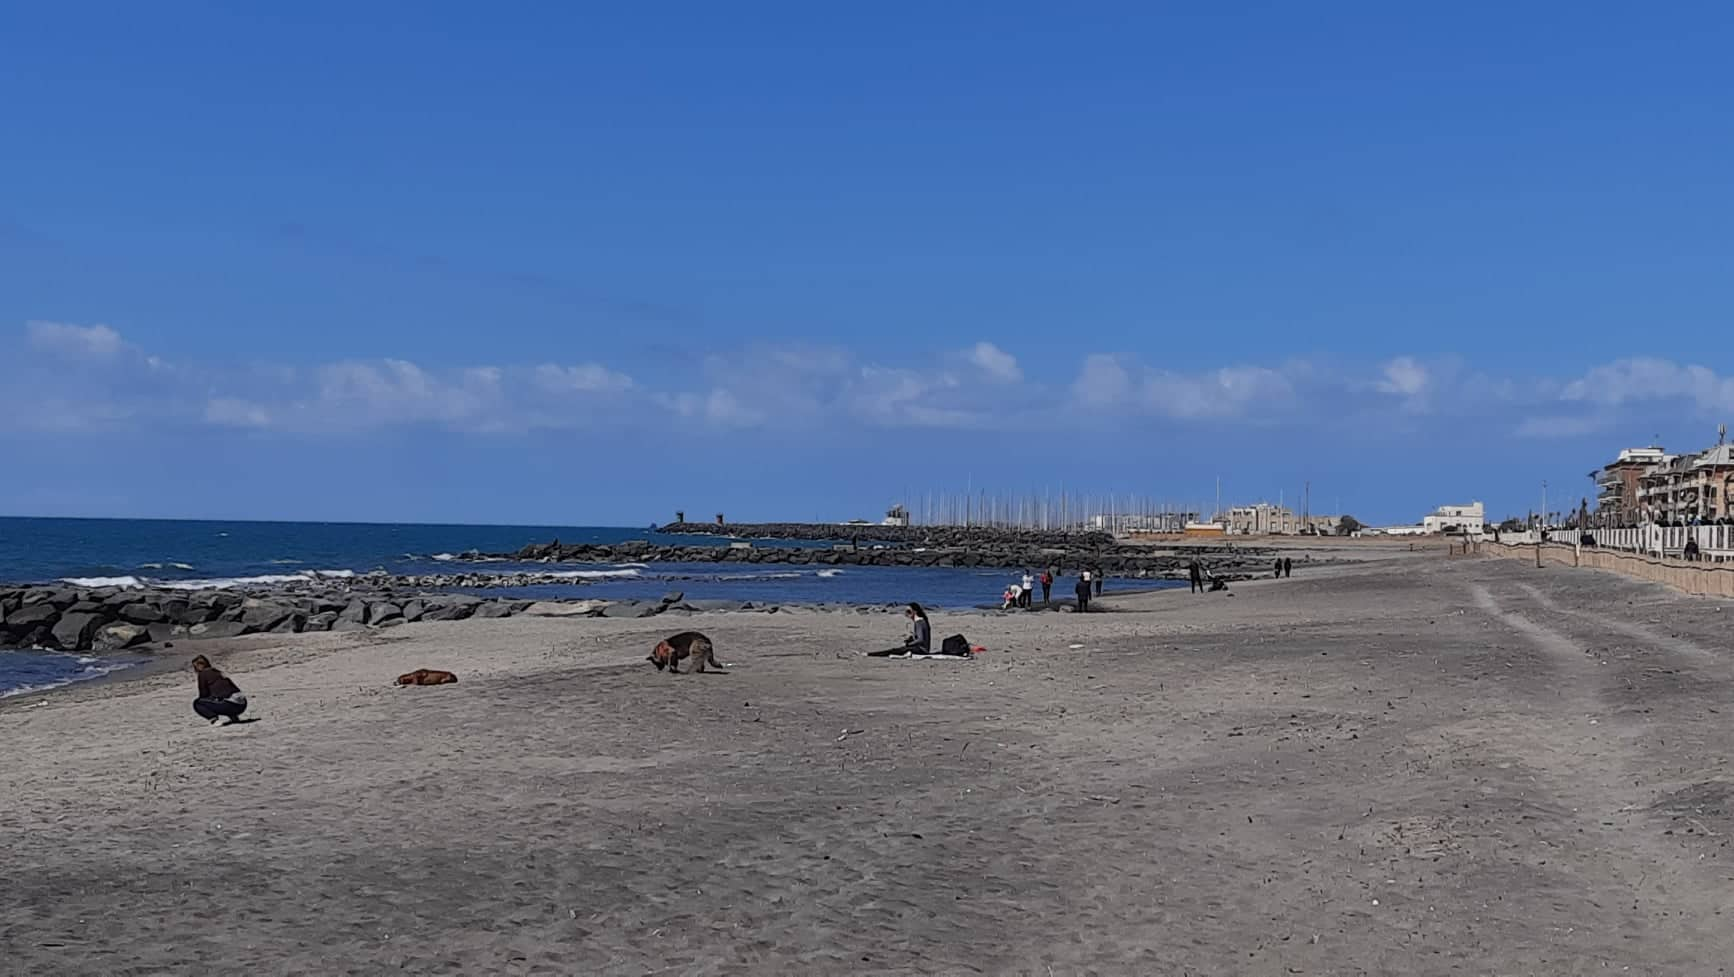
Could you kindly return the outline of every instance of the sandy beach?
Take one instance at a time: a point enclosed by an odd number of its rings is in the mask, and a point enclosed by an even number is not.
[[[642,621],[520,618],[407,625],[389,632],[244,638],[225,647],[220,663],[253,698],[253,724],[209,729],[190,713],[191,675],[172,671],[0,705],[0,960],[18,974],[1118,974],[1713,974],[1734,960],[1734,772],[1734,656],[1727,651],[1730,607],[1603,574],[1430,554],[1235,586],[1232,597],[1171,592],[1104,599],[1102,614],[962,615],[935,619],[935,638],[960,631],[989,650],[973,662],[898,662],[861,657],[902,637],[895,614],[799,610]],[[690,625],[712,634],[732,675],[671,677],[643,661],[656,639]],[[392,677],[419,666],[457,671],[458,686],[394,690]]]

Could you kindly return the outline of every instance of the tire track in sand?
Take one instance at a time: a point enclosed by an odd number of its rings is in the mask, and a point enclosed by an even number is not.
[[[1678,653],[1705,662],[1714,661],[1718,656],[1710,650],[1683,638],[1670,638],[1659,635],[1640,625],[1585,609],[1563,607],[1531,583],[1519,583],[1518,587],[1531,599],[1548,612],[1571,620],[1581,620],[1605,631],[1619,634],[1652,648],[1671,653]]]

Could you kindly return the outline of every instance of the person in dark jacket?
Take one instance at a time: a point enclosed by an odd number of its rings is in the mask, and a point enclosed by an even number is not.
[[[925,611],[919,603],[911,602],[906,608],[905,614],[911,623],[911,632],[902,646],[884,651],[869,652],[869,657],[892,657],[910,655],[924,655],[931,654],[931,626]]]
[[[1274,560],[1274,568],[1273,577],[1278,578],[1282,577],[1283,564],[1281,559]]]
[[[247,708],[247,698],[233,681],[209,662],[204,655],[193,658],[192,665],[198,683],[198,696],[193,705],[195,713],[212,725],[226,725],[235,723]]]
[[[1075,587],[1075,592],[1077,600],[1077,611],[1082,612],[1088,612],[1090,600],[1093,588],[1088,571],[1084,571]]]
[[[1283,571],[1283,576],[1286,578],[1292,578],[1292,559],[1287,557],[1282,559]]]
[[[1101,596],[1103,592],[1105,580],[1105,574],[1098,568],[1092,573],[1092,580],[1094,587],[1094,596]]]
[[[1205,592],[1205,587],[1203,569],[1201,564],[1196,558],[1189,563],[1189,574],[1192,593]]]

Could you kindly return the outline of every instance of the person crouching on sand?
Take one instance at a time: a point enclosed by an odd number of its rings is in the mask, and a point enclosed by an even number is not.
[[[247,698],[230,678],[211,664],[205,656],[199,655],[192,660],[192,667],[197,678],[198,696],[193,706],[196,713],[212,725],[226,725],[235,723],[247,708]]]

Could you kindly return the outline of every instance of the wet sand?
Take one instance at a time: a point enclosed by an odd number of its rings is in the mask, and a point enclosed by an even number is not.
[[[1234,597],[1173,592],[1102,599],[1114,613],[962,616],[934,620],[936,639],[958,630],[991,649],[976,662],[900,662],[859,657],[900,639],[900,617],[812,611],[648,621],[527,619],[412,625],[382,633],[243,640],[223,656],[260,721],[213,730],[190,715],[191,678],[170,672],[0,706],[0,969],[23,974],[1247,974],[1716,974],[1734,957],[1734,772],[1732,609],[1595,572],[1429,556],[1233,587]],[[656,638],[691,625],[713,634],[733,675],[669,677],[642,660]],[[457,670],[458,686],[393,690],[390,679],[417,666]]]

